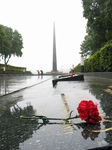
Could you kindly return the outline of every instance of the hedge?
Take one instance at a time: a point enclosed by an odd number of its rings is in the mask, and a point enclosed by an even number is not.
[[[102,48],[95,53],[93,54],[95,55],[90,56],[88,59],[84,60],[84,72],[111,72],[112,70],[112,40],[108,42],[102,47]],[[73,69],[77,72],[80,72],[80,64],[79,64]]]
[[[6,65],[6,67],[5,74],[31,74],[31,72],[30,71],[26,71],[26,68],[24,67],[19,67],[8,65]],[[3,66],[4,68],[5,66],[4,64],[0,64],[0,74],[4,74]]]

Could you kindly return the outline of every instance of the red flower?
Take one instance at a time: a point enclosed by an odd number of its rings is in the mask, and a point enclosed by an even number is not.
[[[83,120],[84,120],[88,123],[92,123],[99,122],[101,120],[101,116],[100,118],[98,110],[97,107],[98,106],[91,101],[93,100],[86,101],[88,100],[85,100],[81,101],[77,109],[79,114],[79,117]]]

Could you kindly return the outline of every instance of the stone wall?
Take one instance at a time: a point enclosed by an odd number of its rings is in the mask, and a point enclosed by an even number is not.
[[[88,73],[84,73],[85,76],[89,76],[98,77],[105,78],[112,79],[112,72],[92,72]]]

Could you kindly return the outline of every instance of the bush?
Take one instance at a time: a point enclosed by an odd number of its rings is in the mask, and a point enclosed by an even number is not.
[[[90,56],[89,59],[84,60],[84,71],[87,72],[111,72],[112,70],[112,40],[108,42],[102,47],[102,48],[95,53],[93,54],[95,55]],[[73,69],[77,70],[79,67],[78,65]]]
[[[30,71],[26,71],[26,68],[24,67],[19,67],[7,65],[6,66],[5,74],[31,74],[31,72]],[[3,68],[5,65],[4,64],[0,64],[0,74],[3,74],[4,73]]]
[[[74,72],[80,72],[80,64],[79,64],[74,68]]]

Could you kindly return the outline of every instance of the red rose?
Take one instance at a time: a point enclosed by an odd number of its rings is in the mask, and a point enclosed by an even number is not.
[[[88,123],[92,123],[99,122],[101,120],[101,116],[100,118],[98,110],[97,107],[98,106],[91,101],[93,100],[86,101],[88,100],[85,100],[81,101],[77,109],[79,114],[79,117],[83,120],[84,120]]]

